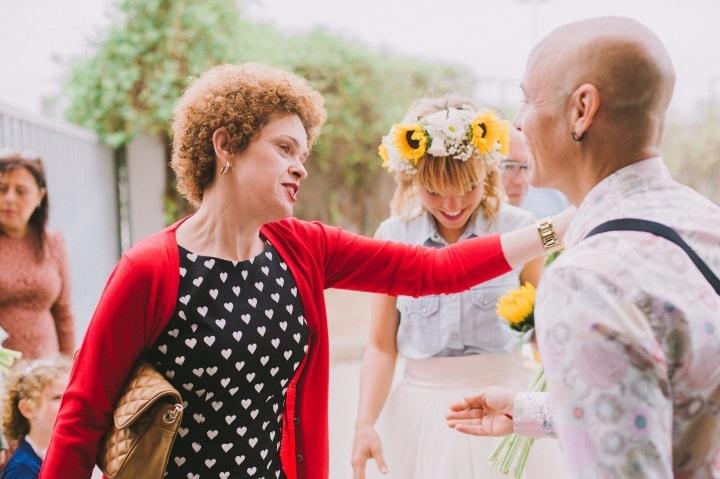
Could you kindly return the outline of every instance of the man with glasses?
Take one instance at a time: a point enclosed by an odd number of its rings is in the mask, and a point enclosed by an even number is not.
[[[502,185],[510,203],[514,206],[521,207],[528,191],[529,185],[530,156],[522,134],[522,133],[513,128],[510,133],[510,149],[508,158],[500,162],[499,167]]]
[[[530,155],[522,133],[513,128],[510,133],[510,146],[508,158],[500,162],[499,167],[502,186],[508,198],[510,204],[530,211],[537,218],[551,216],[565,209],[569,205],[563,194],[556,190],[543,188],[537,188],[530,186],[529,178],[531,169]]]

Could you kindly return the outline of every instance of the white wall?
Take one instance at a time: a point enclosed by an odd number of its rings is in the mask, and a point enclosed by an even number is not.
[[[163,197],[166,181],[166,156],[165,147],[160,137],[156,135],[141,134],[128,144],[126,152],[128,175],[130,238],[132,244],[152,233],[159,231],[165,226]]]

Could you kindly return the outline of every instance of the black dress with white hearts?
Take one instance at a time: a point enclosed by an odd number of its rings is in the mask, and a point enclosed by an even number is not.
[[[286,265],[272,246],[267,242],[263,253],[247,261],[237,262],[195,255],[180,246],[180,274],[179,299],[172,317],[149,354],[149,359],[181,393],[186,407],[179,433],[173,446],[166,474],[167,478],[283,478],[279,455],[282,418],[287,388],[306,353],[309,335],[295,283]]]

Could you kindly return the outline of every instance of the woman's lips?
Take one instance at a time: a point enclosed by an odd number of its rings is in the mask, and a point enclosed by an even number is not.
[[[294,202],[297,200],[297,195],[299,188],[300,187],[296,184],[288,183],[284,183],[283,185],[288,193],[289,196],[291,201]]]
[[[443,216],[449,220],[456,220],[460,218],[464,212],[465,211],[463,208],[462,210],[449,212],[443,211],[441,210],[440,212]]]

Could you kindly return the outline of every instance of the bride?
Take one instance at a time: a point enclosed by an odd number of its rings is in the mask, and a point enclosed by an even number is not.
[[[380,471],[388,473],[393,479],[482,478],[506,477],[491,468],[488,458],[495,439],[466,436],[448,428],[444,420],[448,405],[465,393],[481,387],[496,384],[518,391],[526,389],[533,373],[525,367],[521,351],[522,338],[508,327],[496,314],[495,305],[499,296],[525,282],[536,285],[542,269],[542,259],[536,259],[500,277],[462,293],[418,298],[403,296],[378,296],[374,298],[370,338],[363,360],[360,401],[353,448],[353,469],[355,479],[374,476],[374,467],[366,471],[366,460],[374,458]],[[379,152],[387,168],[394,173],[397,185],[391,205],[392,216],[381,224],[376,234],[381,239],[439,248],[474,237],[510,231],[536,223],[531,214],[506,202],[500,188],[497,164],[501,159],[527,153],[520,132],[514,131],[511,143],[509,125],[492,112],[460,96],[418,100],[410,109],[401,123],[394,125],[382,142]],[[406,360],[403,378],[390,391],[397,355]],[[558,477],[557,468],[547,469],[531,465],[528,477]],[[547,463],[559,464],[559,454],[550,442],[550,451],[557,459]]]

